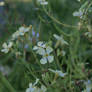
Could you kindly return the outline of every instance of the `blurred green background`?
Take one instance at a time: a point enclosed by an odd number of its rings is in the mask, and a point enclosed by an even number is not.
[[[35,27],[33,28],[39,31],[39,29],[37,28],[42,27],[40,28],[41,34],[43,34],[43,30],[47,35],[50,31],[51,33],[56,31],[54,27],[53,26],[53,25],[52,21],[48,24],[49,19],[50,20],[44,12],[42,12],[39,10],[37,9],[39,8],[35,2],[37,0],[5,0],[5,4],[6,3],[4,7],[5,13],[7,17],[7,21],[4,33],[3,32],[3,36],[1,36],[1,38],[0,42],[3,42],[3,40],[7,39],[8,36],[12,36],[10,35],[17,30],[19,26],[23,25],[24,24],[29,25],[31,24]],[[55,17],[60,21],[64,23],[72,25],[76,25],[76,24],[78,20],[78,19],[75,18],[77,17],[73,17],[72,14],[74,11],[80,7],[80,3],[76,0],[49,0],[49,6],[52,11],[54,17]],[[42,22],[39,18],[39,14],[43,19],[47,20],[47,24]],[[68,31],[68,32],[71,30],[62,26],[59,27],[65,30],[63,31]],[[48,25],[52,25],[52,27]],[[43,36],[46,37],[46,35]]]

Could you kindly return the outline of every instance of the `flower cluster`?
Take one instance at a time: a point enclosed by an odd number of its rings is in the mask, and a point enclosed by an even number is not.
[[[4,42],[2,46],[4,48],[0,50],[2,51],[0,52],[8,53],[14,45],[13,43],[15,43],[14,40],[15,40],[21,36],[23,36],[27,33],[32,29],[32,28],[31,24],[29,27],[22,26],[17,30],[19,31],[15,31],[17,32],[13,33],[12,37],[7,41],[9,42]]]
[[[20,36],[24,36],[25,34],[25,33],[29,32],[32,27],[31,25],[28,27],[22,26],[18,29],[19,30],[15,32],[12,36],[12,40],[14,40]]]
[[[40,42],[37,43],[37,46],[34,46],[33,50],[36,50],[36,53],[42,56],[42,59],[40,61],[41,64],[46,64],[47,62],[52,63],[54,59],[54,56],[50,55],[50,53],[54,50],[52,48],[45,43],[44,43],[40,41]]]
[[[37,87],[36,84],[38,83],[39,79],[36,79],[36,82],[34,84],[30,83],[29,86],[30,87],[26,89],[26,92],[46,92],[47,88],[43,85],[41,85],[41,88]]]

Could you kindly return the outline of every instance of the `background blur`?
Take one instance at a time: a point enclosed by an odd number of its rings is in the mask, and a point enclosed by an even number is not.
[[[4,29],[0,38],[1,39],[0,42],[1,42],[6,39],[7,39],[7,37],[11,35],[13,32],[17,30],[19,26],[24,24],[28,25],[32,24],[33,25],[35,29],[39,31],[38,28],[39,24],[44,26],[40,26],[42,27],[45,27],[46,30],[40,30],[42,31],[41,33],[43,34],[43,31],[47,33],[46,34],[49,32],[55,32],[54,28],[53,27],[53,26],[52,27],[52,28],[48,26],[48,23],[46,25],[39,19],[39,15],[45,19],[47,19],[47,21],[49,21],[49,19],[44,12],[40,12],[38,9],[37,4],[34,2],[37,0],[4,0],[6,5],[2,6],[3,8],[2,13],[4,13],[0,15],[1,16],[3,21],[5,22],[0,24],[4,25]],[[50,5],[50,9],[52,10],[54,16],[59,20],[64,23],[69,24],[75,25],[77,21],[76,17],[73,17],[72,14],[74,11],[80,7],[80,3],[76,0],[49,0]],[[66,28],[64,29],[61,25],[60,27],[66,31],[71,30]],[[54,24],[50,23],[52,26],[53,25]],[[45,34],[44,37],[46,37]],[[43,29],[45,28],[40,28]],[[1,8],[1,5],[0,7]]]

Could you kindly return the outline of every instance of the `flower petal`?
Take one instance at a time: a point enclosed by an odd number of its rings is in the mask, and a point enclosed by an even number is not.
[[[47,62],[47,61],[46,57],[43,57],[40,61],[41,64],[46,64]]]
[[[63,77],[68,73],[63,73],[62,71],[58,70],[47,69],[50,71],[56,74],[61,77]]]
[[[13,42],[9,42],[8,47],[9,48],[11,48],[13,44]]]
[[[44,1],[46,2],[40,2],[41,5],[48,5],[48,2]]]
[[[19,28],[19,32],[20,31],[23,30],[21,31],[25,30],[25,26],[24,28],[23,26]]]
[[[54,56],[49,56],[47,57],[50,64],[51,63],[52,63],[54,59]]]
[[[8,53],[9,49],[2,49],[1,52]]]
[[[65,73],[64,73],[61,71],[56,70],[56,73],[61,77],[63,77],[67,74]]]
[[[37,43],[38,46],[44,48],[46,48],[46,44],[45,44],[41,41]]]
[[[28,32],[30,29],[31,28],[25,28],[24,32]]]
[[[32,87],[32,83],[29,83],[29,87],[31,88]]]
[[[84,14],[83,13],[82,11],[77,11],[73,13],[73,16],[77,16],[80,17]]]
[[[49,46],[46,48],[46,53],[49,54],[54,50]]]
[[[62,46],[63,45],[69,45],[68,42],[66,42],[63,38],[61,41]]]
[[[40,47],[43,45],[43,42],[41,41],[36,44]]]
[[[2,47],[5,48],[7,48],[7,44],[5,43],[3,43]]]
[[[45,50],[44,49],[39,47],[37,51],[37,54],[42,55],[42,56],[46,54]]]
[[[60,38],[61,37],[55,34],[53,35],[58,41]]]
[[[32,85],[35,86],[39,81],[39,79],[37,78],[35,83]]]
[[[38,46],[34,46],[33,49],[34,50],[38,50]]]

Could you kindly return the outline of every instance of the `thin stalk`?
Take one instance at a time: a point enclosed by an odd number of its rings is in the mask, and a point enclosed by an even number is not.
[[[0,82],[7,88],[9,92],[17,92],[15,90],[5,77],[4,77],[2,73],[0,71]]]

